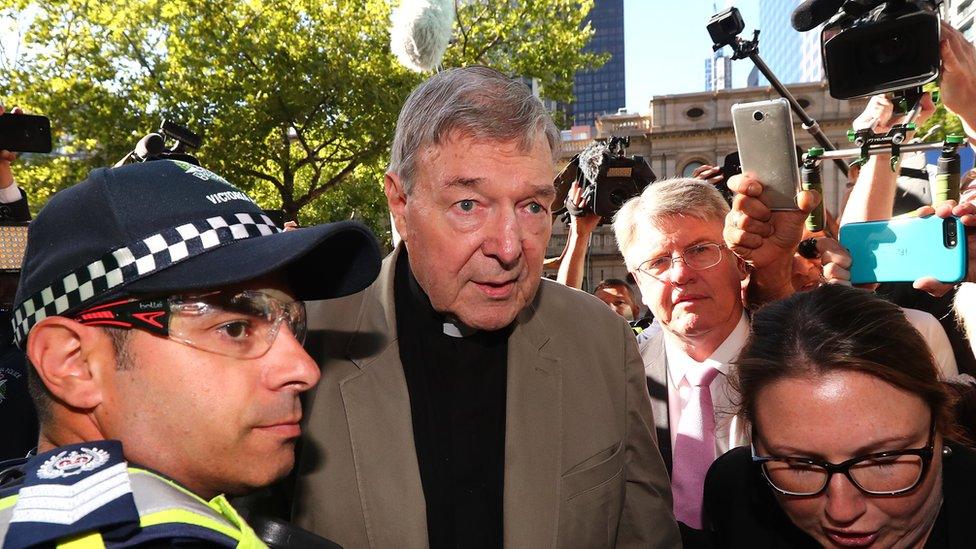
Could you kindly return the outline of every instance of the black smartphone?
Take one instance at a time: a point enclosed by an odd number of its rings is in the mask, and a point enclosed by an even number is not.
[[[50,153],[52,149],[50,120],[43,116],[7,113],[0,116],[0,150],[5,150],[13,152],[23,152]]]

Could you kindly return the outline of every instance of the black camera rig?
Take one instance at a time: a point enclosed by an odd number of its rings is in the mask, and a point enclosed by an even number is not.
[[[637,195],[657,178],[644,156],[626,156],[626,149],[630,143],[629,137],[612,136],[607,141],[595,141],[580,153],[574,156],[566,167],[555,179],[560,204],[554,205],[554,214],[558,215],[566,212],[575,217],[591,213],[601,216],[604,222],[608,221],[627,200]],[[575,181],[582,190],[581,206],[575,205],[567,195],[569,187]]]
[[[940,63],[938,7],[942,0],[808,0],[797,6],[792,18],[794,28],[803,33],[825,23],[821,36],[822,55],[831,96],[840,99],[848,99],[892,91],[897,112],[906,114],[902,122],[881,136],[868,129],[848,132],[849,139],[858,148],[838,150],[823,133],[817,124],[775,76],[759,55],[759,30],[755,30],[752,41],[739,38],[745,27],[741,14],[733,7],[714,15],[706,25],[716,50],[729,45],[733,50],[733,59],[750,58],[779,94],[787,100],[805,128],[822,147],[811,148],[804,156],[801,172],[804,189],[822,192],[820,162],[831,159],[846,176],[849,168],[843,159],[854,158],[853,164],[863,165],[872,154],[892,153],[891,170],[898,170],[901,152],[913,152],[941,148],[941,153],[933,195],[935,201],[958,199],[960,174],[958,148],[966,140],[961,136],[948,136],[943,143],[905,144],[908,132],[916,130],[913,122],[919,111],[923,85],[938,79]],[[815,231],[824,229],[823,203],[807,219],[808,230]]]
[[[134,149],[122,159],[116,163],[115,167],[131,163],[142,162],[163,159],[180,160],[199,166],[200,164],[196,157],[188,153],[186,149],[198,149],[202,143],[202,137],[185,127],[164,118],[158,131],[149,133],[139,140]],[[167,139],[175,142],[167,148]]]

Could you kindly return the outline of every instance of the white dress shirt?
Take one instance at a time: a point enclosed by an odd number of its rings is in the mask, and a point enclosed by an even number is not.
[[[670,334],[664,333],[664,345],[667,358],[669,413],[671,444],[673,449],[682,412],[687,403],[692,389],[684,374],[691,368],[701,368],[707,365],[713,366],[720,372],[709,386],[715,411],[716,437],[715,458],[733,448],[749,444],[749,431],[744,420],[734,415],[733,403],[739,399],[733,399],[727,377],[731,363],[737,356],[746,343],[749,333],[749,324],[745,314],[742,314],[735,328],[711,355],[702,362],[697,362],[685,353]]]
[[[939,321],[931,314],[927,312],[903,307],[902,309],[907,319],[927,343],[943,380],[950,379],[958,375],[958,367],[952,347],[947,335]]]

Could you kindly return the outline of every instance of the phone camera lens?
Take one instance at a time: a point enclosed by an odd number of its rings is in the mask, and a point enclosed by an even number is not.
[[[765,116],[763,112],[759,111],[754,111],[753,116],[754,120],[758,122],[763,120]]]

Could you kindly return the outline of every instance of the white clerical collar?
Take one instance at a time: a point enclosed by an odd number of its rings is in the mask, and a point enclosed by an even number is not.
[[[468,327],[455,318],[445,317],[443,324],[443,333],[449,337],[460,338],[468,337],[476,333],[476,329]]]
[[[696,361],[686,353],[676,341],[675,337],[664,334],[664,342],[668,363],[668,370],[674,385],[678,386],[685,376],[688,369],[697,368],[706,365],[716,368],[722,375],[727,375],[729,363],[735,359],[747,341],[749,333],[749,323],[745,314],[740,312],[740,318],[732,331],[707,359],[701,362]]]

